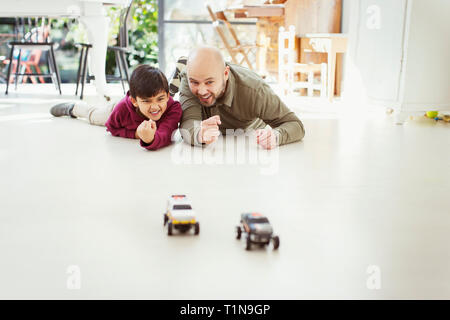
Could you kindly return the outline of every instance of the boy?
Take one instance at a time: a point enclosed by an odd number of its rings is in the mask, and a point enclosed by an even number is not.
[[[84,118],[94,125],[106,126],[108,131],[114,136],[135,139],[140,139],[141,146],[149,150],[155,150],[170,144],[173,131],[177,129],[182,113],[180,103],[173,100],[169,93],[169,86],[166,77],[159,69],[146,65],[140,65],[132,73],[129,84],[130,90],[117,104],[111,103],[105,108],[90,107],[85,102],[67,103],[58,104],[51,108],[50,113],[56,117],[63,116],[70,116],[76,118]]]

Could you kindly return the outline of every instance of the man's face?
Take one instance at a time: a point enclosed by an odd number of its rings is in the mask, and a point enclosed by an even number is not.
[[[145,97],[147,98],[138,97],[137,96],[135,100],[132,96],[131,101],[135,107],[139,108],[140,112],[150,119],[155,121],[159,120],[167,108],[167,103],[169,99],[169,94],[164,91],[161,92],[152,97]]]
[[[227,66],[222,68],[217,68],[217,70],[206,71],[200,70],[196,70],[200,68],[197,68],[192,70],[188,70],[188,79],[190,91],[196,96],[197,96],[200,102],[203,106],[208,107],[213,106],[216,102],[217,99],[221,97],[224,93],[226,88],[226,83],[228,79],[229,73],[229,67]]]

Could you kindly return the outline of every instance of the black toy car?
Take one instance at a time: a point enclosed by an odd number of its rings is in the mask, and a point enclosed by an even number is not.
[[[246,250],[250,250],[252,244],[259,244],[261,248],[269,244],[272,240],[273,248],[274,250],[278,249],[280,242],[279,237],[273,235],[273,229],[266,217],[259,213],[242,213],[241,216],[240,226],[237,226],[237,234],[236,238],[240,240],[242,233],[246,233]]]

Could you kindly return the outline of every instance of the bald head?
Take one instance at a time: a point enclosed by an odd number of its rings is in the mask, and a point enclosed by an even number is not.
[[[187,69],[210,69],[208,70],[215,69],[219,69],[222,71],[225,67],[225,62],[223,57],[221,53],[217,48],[213,47],[205,46],[201,46],[191,51],[188,57],[187,65]]]
[[[198,97],[201,104],[205,106],[212,106],[224,93],[229,75],[230,67],[226,65],[223,57],[220,51],[216,48],[212,47],[203,46],[195,49],[189,55],[187,63],[186,71],[191,92]]]

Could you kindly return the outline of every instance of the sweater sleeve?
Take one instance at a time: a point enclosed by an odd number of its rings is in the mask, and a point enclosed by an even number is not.
[[[123,115],[121,112],[121,108],[116,107],[112,112],[109,117],[105,125],[107,127],[107,131],[109,131],[113,136],[117,136],[125,138],[135,139],[135,130],[132,130],[128,129],[124,126]]]
[[[298,118],[283,102],[272,90],[265,82],[258,92],[255,105],[258,107],[256,116],[260,118],[267,124],[279,132],[280,136],[279,145],[287,144],[293,142],[301,140],[305,134],[303,124]]]
[[[172,133],[178,128],[178,124],[180,120],[182,115],[182,111],[180,103],[178,101],[174,101],[173,105],[170,108],[165,115],[164,119],[160,122],[158,127],[155,133],[154,140],[149,144],[144,143],[141,139],[141,146],[149,150],[156,150],[163,147],[167,146],[171,143]]]

